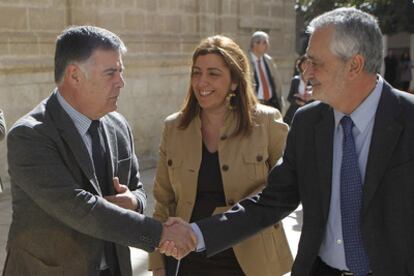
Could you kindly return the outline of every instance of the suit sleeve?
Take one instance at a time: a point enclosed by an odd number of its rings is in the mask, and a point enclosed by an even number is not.
[[[267,185],[261,193],[244,200],[235,205],[232,209],[222,214],[217,215],[198,221],[197,224],[202,232],[206,245],[207,255],[210,256],[231,247],[239,242],[280,221],[296,208],[299,203],[299,196],[295,166],[295,133],[291,131],[288,135],[287,145],[282,161],[275,166],[270,172]]]
[[[276,91],[277,95],[281,98],[283,97],[282,90],[282,78],[275,62],[273,60],[272,64],[273,64],[275,74],[274,79],[276,83]]]
[[[56,140],[51,138],[50,130],[42,129],[42,125],[29,123],[27,121],[14,127],[10,132],[8,143],[8,155],[9,171],[12,182],[12,191],[15,195],[13,200],[17,200],[18,193],[26,195],[41,209],[56,220],[77,231],[96,238],[113,242],[123,245],[137,247],[151,252],[159,243],[163,226],[159,222],[135,212],[121,208],[92,193],[86,191],[81,183],[75,179],[67,162],[61,155],[61,146],[58,146]]]

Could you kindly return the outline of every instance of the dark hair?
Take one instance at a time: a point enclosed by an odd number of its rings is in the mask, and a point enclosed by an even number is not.
[[[192,64],[193,66],[199,56],[210,54],[215,54],[221,57],[230,71],[231,76],[231,80],[237,83],[234,100],[232,100],[232,104],[237,118],[237,126],[234,135],[250,133],[253,123],[253,113],[258,102],[253,91],[249,63],[248,59],[241,48],[231,39],[225,36],[219,35],[215,35],[202,40],[195,50],[192,57]],[[180,124],[180,128],[186,128],[190,123],[194,117],[198,115],[200,108],[191,85],[190,85],[183,106],[181,109],[182,117]]]
[[[109,50],[119,50],[122,54],[126,52],[126,47],[120,38],[113,33],[105,29],[93,26],[70,26],[63,31],[57,38],[56,42],[55,59],[55,70],[54,75],[56,83],[59,83],[62,79],[66,68],[70,63],[86,61],[92,54],[94,50],[98,49]]]

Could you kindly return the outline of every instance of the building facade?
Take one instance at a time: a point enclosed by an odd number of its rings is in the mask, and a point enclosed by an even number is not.
[[[136,149],[142,168],[154,166],[158,153],[158,148],[164,117],[180,108],[189,83],[189,67],[192,50],[202,38],[215,34],[225,34],[236,40],[246,51],[251,33],[257,30],[264,30],[270,34],[272,55],[280,68],[284,83],[284,94],[287,95],[295,57],[295,19],[294,0],[22,0],[16,1],[0,0],[0,106],[4,111],[9,127],[20,117],[49,95],[54,87],[53,76],[53,65],[54,45],[56,37],[66,26],[89,24],[106,28],[118,34],[126,44],[128,52],[124,58],[126,87],[122,90],[118,110],[128,119],[134,132]],[[0,177],[7,181],[6,145],[4,141],[0,145]]]

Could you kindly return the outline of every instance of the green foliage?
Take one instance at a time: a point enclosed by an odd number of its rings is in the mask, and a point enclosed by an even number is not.
[[[351,6],[355,6],[355,7],[370,13],[377,17],[383,33],[387,34],[406,31],[407,32],[414,33],[414,0],[296,0],[296,6],[297,12],[303,15],[306,24],[313,18],[324,12],[331,10],[338,7]]]

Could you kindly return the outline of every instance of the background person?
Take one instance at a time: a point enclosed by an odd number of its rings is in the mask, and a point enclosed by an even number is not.
[[[284,122],[290,125],[294,115],[297,109],[302,106],[310,102],[312,94],[311,90],[311,86],[308,82],[311,75],[311,68],[305,68],[306,62],[306,56],[301,56],[296,60],[295,65],[297,69],[298,74],[293,77],[291,81],[290,91],[287,99],[290,103],[289,107],[284,117]]]
[[[401,56],[398,67],[399,73],[399,75],[400,89],[409,93],[410,83],[412,79],[412,69],[414,66],[411,60],[410,56],[408,52],[404,52]]]
[[[276,109],[258,104],[251,86],[248,60],[238,45],[226,36],[211,36],[202,41],[195,50],[192,60],[191,83],[182,109],[166,119],[161,143],[154,188],[155,205],[154,218],[164,221],[170,216],[178,216],[187,221],[195,221],[225,211],[237,201],[263,189],[268,172],[282,154],[288,126],[282,122],[281,115]],[[277,276],[288,272],[293,261],[281,222],[268,227],[262,232],[210,258],[206,258],[203,253],[192,253],[181,260],[178,275],[217,275],[226,275]],[[150,269],[154,270],[154,275],[175,275],[176,269],[170,258],[165,262],[157,251],[150,256]]]
[[[272,58],[267,53],[270,46],[269,38],[268,34],[262,31],[257,31],[251,36],[250,47],[248,55],[250,60],[252,71],[252,77],[256,95],[260,102],[260,103],[274,107],[283,113],[284,101],[282,94],[282,81],[276,64]]]
[[[385,69],[384,76],[385,80],[390,83],[393,87],[397,87],[397,82],[398,64],[399,62],[397,58],[394,54],[392,49],[388,49],[388,51],[387,55],[384,59],[384,65]]]

